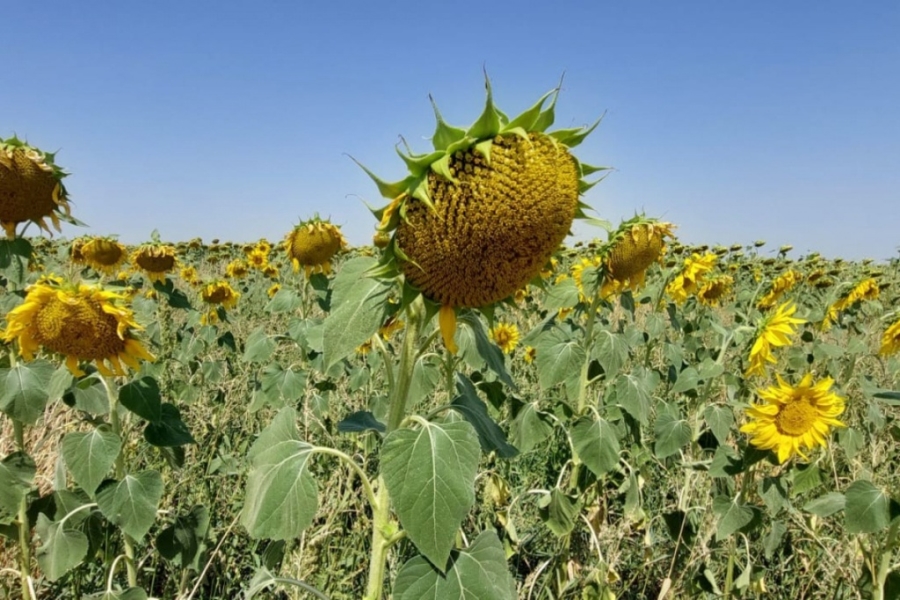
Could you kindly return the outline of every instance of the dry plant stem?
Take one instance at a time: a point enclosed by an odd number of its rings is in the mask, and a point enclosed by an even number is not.
[[[388,434],[397,429],[404,420],[411,381],[419,347],[418,343],[425,313],[422,297],[417,297],[406,309],[407,322],[405,335],[401,350],[400,361],[391,395],[387,430]],[[364,600],[382,600],[383,588],[388,549],[400,538],[391,532],[390,513],[390,498],[383,479],[379,476],[373,506],[372,540],[367,590]]]
[[[105,377],[101,380],[106,388],[109,404],[110,424],[114,433],[121,439],[121,425],[118,410],[118,401],[115,384],[111,377]],[[125,552],[128,583],[130,587],[137,587],[137,576],[135,564],[134,542],[128,534],[122,532]],[[116,479],[120,481],[126,476],[125,457],[125,445],[124,442],[115,462]]]

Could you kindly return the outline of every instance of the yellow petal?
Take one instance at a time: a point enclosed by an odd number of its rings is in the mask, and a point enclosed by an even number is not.
[[[444,305],[440,307],[439,316],[439,324],[444,344],[448,351],[452,354],[458,353],[458,347],[455,342],[456,320],[455,308],[448,305]]]

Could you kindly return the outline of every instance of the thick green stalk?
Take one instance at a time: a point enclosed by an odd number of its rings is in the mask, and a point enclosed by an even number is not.
[[[20,553],[20,571],[23,600],[33,600],[30,589],[29,580],[31,576],[31,527],[27,512],[28,505],[27,494],[23,494],[18,507],[18,526]],[[24,424],[20,421],[13,418],[14,434],[17,447],[21,452],[25,452],[24,435]],[[14,360],[11,354],[11,362],[14,366]]]
[[[418,342],[425,315],[424,301],[420,296],[407,307],[405,335],[401,350],[400,361],[391,395],[387,427],[387,434],[399,428],[405,417],[409,392],[419,348]],[[379,476],[373,506],[372,539],[367,591],[364,600],[381,600],[382,596],[388,550],[397,539],[392,530],[390,511],[390,498],[383,478]]]
[[[121,424],[118,409],[118,399],[114,381],[110,378],[103,378],[109,402],[110,425],[114,433],[121,439]],[[127,558],[126,564],[129,587],[137,587],[137,577],[135,559],[134,542],[128,534],[122,531],[123,535],[125,554]],[[125,445],[123,440],[122,448],[116,458],[115,462],[116,480],[121,481],[127,474],[125,463]]]

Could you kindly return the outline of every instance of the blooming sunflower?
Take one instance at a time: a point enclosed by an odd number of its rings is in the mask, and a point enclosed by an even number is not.
[[[268,253],[255,246],[247,255],[246,261],[249,267],[262,271],[268,266]]]
[[[783,294],[792,289],[795,285],[803,280],[803,275],[795,270],[790,270],[778,276],[773,282],[770,289],[767,293],[757,304],[758,309],[765,309],[772,308],[776,304]]]
[[[532,364],[536,357],[537,352],[535,348],[531,346],[525,346],[524,350],[523,359],[527,364]]]
[[[807,321],[792,316],[796,311],[797,306],[789,301],[778,307],[776,311],[765,318],[760,326],[758,336],[751,349],[749,359],[749,366],[744,373],[745,377],[764,374],[766,363],[777,363],[772,353],[772,347],[781,347],[791,344],[790,336],[795,333],[794,327]]]
[[[511,354],[519,342],[519,330],[515,324],[505,323],[499,323],[490,330],[490,337],[500,348],[504,354]]]
[[[164,283],[167,277],[167,274],[173,271],[177,265],[175,249],[173,246],[154,242],[142,245],[133,251],[131,258],[131,262],[142,270],[151,281]]]
[[[719,306],[721,299],[731,291],[734,279],[731,276],[723,275],[707,280],[697,293],[697,297],[700,303],[709,306]]]
[[[0,138],[0,222],[8,237],[15,237],[18,224],[24,222],[33,222],[45,231],[50,232],[45,219],[49,217],[55,229],[60,232],[60,217],[71,219],[67,193],[62,181],[67,174],[54,163],[55,155],[44,152],[14,137],[7,139]]]
[[[718,259],[714,253],[709,253],[702,255],[693,252],[690,257],[686,258],[681,271],[666,287],[666,292],[678,305],[686,302],[689,296],[697,292],[703,282],[707,273],[712,270]]]
[[[284,243],[287,254],[293,266],[294,272],[298,272],[301,266],[307,276],[318,271],[327,274],[331,272],[331,261],[338,252],[346,248],[346,241],[337,226],[316,216],[312,219],[298,225],[287,235]]]
[[[238,279],[247,275],[249,271],[249,267],[245,261],[241,259],[235,259],[226,266],[226,276],[232,278]]]
[[[818,445],[824,447],[831,427],[845,427],[843,423],[836,418],[843,413],[845,406],[844,399],[831,391],[834,381],[829,377],[813,385],[812,374],[807,374],[796,387],[790,385],[777,375],[778,385],[758,391],[758,396],[766,403],[751,405],[746,412],[751,421],[741,427],[740,431],[751,436],[750,443],[757,448],[776,451],[779,463],[783,463],[795,454],[807,460],[802,448],[811,449]]]
[[[276,283],[272,284],[267,290],[267,294],[269,298],[273,298],[278,292],[281,288],[281,284],[276,282]]]
[[[20,352],[26,361],[32,360],[35,352],[41,348],[65,357],[68,369],[77,377],[86,374],[78,367],[81,361],[94,362],[99,372],[104,375],[125,375],[122,363],[136,370],[140,368],[139,360],[154,361],[153,357],[133,335],[133,331],[142,329],[134,320],[132,311],[124,305],[124,296],[97,287],[81,284],[63,284],[60,279],[48,277],[29,287],[24,302],[7,314],[7,327],[2,337],[6,341],[17,340]]]
[[[233,289],[227,281],[223,280],[216,280],[206,283],[200,291],[201,299],[211,308],[201,318],[201,322],[205,324],[210,323],[214,323],[218,321],[218,310],[220,306],[223,309],[231,309],[235,307],[241,294]]]
[[[181,268],[179,274],[182,280],[192,286],[200,285],[200,279],[196,267],[192,265],[189,265]]]
[[[887,356],[896,353],[900,350],[900,318],[886,329],[882,336],[881,342],[881,346],[878,353],[883,356]]]
[[[111,275],[117,271],[127,258],[127,250],[124,245],[109,237],[96,237],[82,242],[79,249],[82,261],[97,271]]]
[[[383,253],[378,275],[391,275],[402,272],[407,282],[428,299],[440,305],[439,322],[445,346],[455,353],[456,310],[461,307],[485,308],[507,298],[538,276],[568,233],[575,218],[585,216],[578,196],[593,185],[582,178],[605,168],[582,164],[569,152],[598,126],[546,132],[553,122],[558,88],[544,95],[537,103],[513,120],[495,107],[489,79],[485,79],[487,99],[481,116],[467,129],[448,125],[434,105],[436,121],[432,153],[399,152],[410,172],[406,178],[393,183],[384,182],[367,170],[383,196],[391,200],[388,205],[374,212],[378,231],[393,234]]]
[[[880,290],[876,279],[872,278],[867,278],[856,285],[844,296],[829,306],[823,321],[821,327],[826,330],[838,319],[839,313],[864,300],[873,300],[879,298]]]
[[[665,238],[673,236],[673,224],[647,218],[641,214],[623,223],[612,236],[605,251],[606,277],[601,293],[605,298],[628,289],[636,290],[644,284],[646,271],[652,264],[659,262],[665,252]]]

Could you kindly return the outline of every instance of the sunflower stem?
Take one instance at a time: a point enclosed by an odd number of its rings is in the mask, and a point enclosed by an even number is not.
[[[586,356],[581,368],[579,383],[579,389],[577,403],[577,414],[581,415],[584,411],[587,405],[587,391],[590,382],[589,378],[590,354],[594,339],[594,327],[597,311],[602,300],[598,289],[593,295],[591,303],[588,311],[585,327],[584,347]]]
[[[118,396],[115,383],[111,377],[103,377],[102,381],[106,390],[109,404],[110,424],[113,432],[121,439],[121,423],[118,408]],[[129,587],[137,587],[137,576],[135,562],[134,542],[128,534],[123,531],[123,540],[126,559],[127,576]],[[123,443],[122,448],[116,458],[115,465],[116,478],[119,482],[126,476],[125,451],[125,444]]]
[[[388,434],[400,427],[406,415],[409,392],[415,364],[419,351],[419,338],[425,315],[424,302],[420,295],[407,308],[406,313],[407,321],[405,335],[401,349],[400,361],[392,389],[387,428]],[[403,537],[397,535],[391,522],[390,499],[383,477],[379,476],[375,496],[372,502],[373,514],[371,550],[367,589],[364,600],[382,600],[386,565],[389,549]]]
[[[31,527],[27,512],[28,505],[27,494],[23,494],[18,507],[18,526],[20,553],[20,571],[22,590],[23,600],[33,600],[30,584],[31,572]],[[14,428],[14,435],[17,447],[21,452],[25,453],[24,432],[24,423],[16,419],[12,419]],[[10,352],[10,361],[14,366],[14,358]]]

